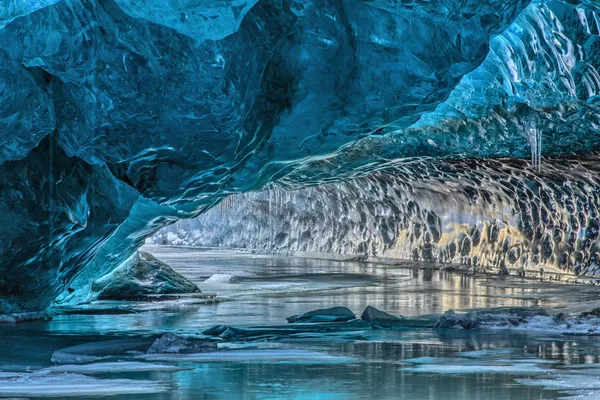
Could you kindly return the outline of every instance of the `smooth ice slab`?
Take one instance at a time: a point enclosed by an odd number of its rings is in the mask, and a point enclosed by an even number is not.
[[[216,273],[218,274],[214,274],[205,280],[204,283],[230,284],[239,282],[239,280],[236,276],[229,274],[224,274]]]
[[[259,349],[257,350],[238,350],[214,352],[194,354],[168,354],[146,355],[138,356],[138,358],[150,361],[183,362],[212,363],[278,363],[282,362],[313,363],[317,364],[328,363],[349,363],[357,360],[351,357],[331,355],[326,353],[305,350],[287,349],[279,349],[267,350]]]
[[[579,374],[560,373],[558,374],[530,379],[516,379],[516,382],[524,385],[535,386],[543,386],[544,388],[549,390],[554,389],[600,389],[600,376],[594,376]]]
[[[86,343],[65,348],[56,351],[52,354],[51,361],[54,364],[80,364],[97,361],[105,357],[119,355],[127,354],[127,352],[145,352],[154,342],[150,339],[141,338],[137,339],[117,339],[105,341]]]
[[[56,373],[67,373],[90,374],[119,373],[134,372],[174,372],[188,369],[182,367],[171,365],[165,365],[150,363],[130,361],[124,361],[120,362],[103,362],[80,365],[67,365],[53,366],[44,370]]]
[[[17,378],[9,379],[0,379],[0,397],[24,397],[47,398],[88,397],[128,395],[139,395],[160,393],[168,390],[168,386],[158,381],[122,379],[99,379],[77,374],[64,373],[57,375],[45,372],[22,374]]]
[[[490,356],[496,358],[499,353],[495,352],[487,353],[483,351],[472,354],[466,354],[469,356],[474,356],[474,358],[463,358],[423,357],[405,360],[406,362],[417,365],[404,369],[409,371],[416,372],[443,374],[469,374],[496,373],[514,375],[524,375],[541,373],[550,371],[537,364],[545,364],[546,360],[530,359],[513,360],[508,358],[504,359],[489,359]]]

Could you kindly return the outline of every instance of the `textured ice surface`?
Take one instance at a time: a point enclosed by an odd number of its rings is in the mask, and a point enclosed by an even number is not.
[[[491,349],[477,350],[457,353],[457,356],[477,359],[478,358],[487,358],[491,357],[498,358],[503,358],[516,352],[523,349],[514,349],[501,348],[497,349]]]
[[[149,361],[174,362],[197,362],[202,363],[207,362],[216,363],[239,362],[258,363],[285,363],[289,362],[300,363],[313,363],[317,364],[328,363],[347,363],[355,361],[352,357],[330,355],[326,353],[306,350],[286,349],[258,349],[256,350],[235,350],[193,354],[162,354],[137,356],[140,358]]]
[[[600,197],[597,190],[600,182],[596,177],[600,173],[597,157],[580,157],[549,164],[539,175],[527,167],[526,162],[507,159],[435,162],[431,160],[412,160],[410,164],[394,166],[366,177],[343,183],[334,183],[291,191],[279,189],[236,196],[195,220],[181,221],[153,236],[156,243],[178,243],[168,239],[173,236],[190,245],[234,247],[281,253],[308,252],[337,253],[468,264],[475,270],[485,269],[497,272],[540,276],[539,271],[596,276],[600,271]]]
[[[52,354],[51,361],[54,364],[80,364],[97,361],[103,358],[111,356],[127,354],[127,352],[144,352],[152,345],[153,340],[144,338],[135,338],[133,339],[117,339],[105,341],[86,343],[65,348],[56,351]]]
[[[274,183],[297,187],[363,176],[396,161],[402,165],[397,178],[406,183],[412,167],[410,157],[465,159],[501,156],[540,160],[539,156],[592,152],[599,146],[598,97],[600,90],[597,8],[594,2],[506,0],[427,1],[241,0],[205,1],[111,0],[7,1],[0,4],[0,311],[43,310],[57,295],[82,287],[121,264],[156,230],[181,218],[197,216],[228,195],[258,189]],[[553,240],[551,266],[574,266],[583,258],[586,271],[595,252],[573,246],[571,235],[561,224],[556,236],[546,222],[538,238],[524,217],[523,238],[512,237],[509,247],[517,242],[529,250],[527,261],[544,254],[543,245]],[[409,257],[415,248],[420,258],[455,258],[460,234],[441,244],[418,229],[418,244],[408,246]],[[369,225],[368,237],[334,242],[389,249],[388,239],[398,233],[386,224]],[[479,186],[479,178],[464,177],[446,187],[451,194]],[[449,211],[472,217],[471,203],[460,196]],[[506,178],[508,191],[532,190],[519,179]],[[533,204],[521,212],[535,221],[546,217]],[[491,258],[484,263],[504,268],[498,251],[482,252]],[[564,194],[579,215],[578,188]],[[278,248],[287,238],[275,235],[270,239]],[[479,168],[467,162],[459,171],[468,172]],[[397,199],[399,207],[423,209]],[[587,174],[572,185],[587,185]],[[490,180],[500,182],[502,167]],[[519,259],[522,249],[505,259]],[[521,208],[516,196],[508,204]],[[548,162],[543,159],[540,171],[546,171]],[[532,128],[540,140],[530,140]],[[445,215],[432,212],[432,221]]]
[[[594,376],[564,373],[566,374],[556,374],[548,378],[521,379],[517,379],[518,383],[526,385],[538,386],[542,386],[548,389],[600,389],[600,377]]]
[[[236,276],[228,274],[213,274],[203,282],[206,283],[213,283],[230,284],[239,282],[239,280]]]
[[[184,338],[171,333],[167,333],[161,337],[156,339],[152,345],[148,348],[147,353],[150,354],[186,354],[206,352],[210,352],[217,349],[217,345],[215,342],[203,341],[190,341]]]
[[[164,384],[155,381],[122,379],[99,379],[77,374],[64,373],[60,374],[54,374],[47,371],[41,371],[29,374],[22,373],[18,378],[0,378],[0,397],[27,397],[44,398],[48,397],[57,398],[84,397],[110,396],[139,394],[141,395],[165,392],[169,388]]]
[[[446,364],[445,359],[438,359],[435,364],[425,364],[414,367],[407,368],[408,371],[419,372],[443,374],[483,374],[498,373],[516,375],[527,375],[545,372],[548,370],[543,368],[542,368],[535,364],[520,363],[500,365],[476,364]]]
[[[149,363],[130,361],[122,361],[120,362],[103,362],[81,365],[65,365],[55,366],[45,369],[53,373],[61,373],[92,374],[118,373],[135,372],[174,372],[184,370],[186,369],[178,366]]]
[[[146,252],[137,252],[133,257],[108,274],[94,281],[91,285],[91,289],[99,300],[143,300],[152,295],[163,295],[196,293],[200,292],[199,287],[167,265]]]
[[[538,374],[551,371],[543,366],[548,361],[530,357],[525,359],[514,356],[518,353],[518,349],[495,349],[493,350],[483,350],[471,352],[457,353],[455,358],[427,357],[423,357],[405,360],[405,362],[416,365],[405,369],[413,372],[417,372],[441,374],[492,374],[527,375]]]

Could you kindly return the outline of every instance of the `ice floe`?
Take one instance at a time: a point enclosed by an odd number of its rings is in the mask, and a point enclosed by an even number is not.
[[[80,365],[76,365],[70,364],[50,367],[44,370],[56,373],[67,373],[90,374],[116,373],[135,372],[174,372],[188,369],[179,366],[158,364],[133,361],[122,361],[120,362],[103,362]]]
[[[100,360],[105,357],[126,354],[129,352],[145,352],[154,342],[150,339],[140,338],[138,339],[119,339],[96,342],[92,342],[61,349],[56,351],[52,354],[51,361],[54,364],[82,364]]]
[[[331,355],[327,353],[304,350],[288,349],[257,349],[255,350],[238,350],[191,354],[151,354],[138,356],[138,358],[150,361],[173,362],[219,363],[226,363],[230,362],[239,363],[280,363],[284,362],[305,363],[314,363],[318,364],[329,363],[346,363],[358,360],[351,357]]]
[[[236,276],[228,274],[224,274],[216,273],[218,274],[214,274],[204,281],[204,283],[209,283],[230,284],[237,283],[240,281],[239,280]]]
[[[24,373],[12,378],[0,378],[0,397],[11,397],[62,398],[74,397],[132,395],[137,394],[141,395],[159,393],[167,391],[169,386],[161,382],[146,380],[116,379],[100,379],[78,374],[63,373],[55,374],[50,371],[46,370],[32,373]]]

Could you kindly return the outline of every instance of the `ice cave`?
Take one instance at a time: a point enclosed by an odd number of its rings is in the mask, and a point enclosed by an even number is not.
[[[228,399],[398,399],[411,400],[600,399],[600,0],[0,0],[0,399],[66,398],[135,400]]]

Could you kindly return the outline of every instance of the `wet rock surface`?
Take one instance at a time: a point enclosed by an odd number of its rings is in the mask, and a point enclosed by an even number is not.
[[[174,298],[173,295],[180,295],[200,292],[199,287],[167,265],[146,252],[140,251],[134,257],[107,275],[96,280],[92,285],[92,290],[97,293],[98,300],[148,300],[152,301],[170,299]]]
[[[529,321],[532,317],[541,316],[547,317],[548,313],[544,309],[538,308],[510,307],[499,307],[478,311],[473,311],[466,313],[457,313],[453,310],[448,310],[433,324],[433,328],[450,328],[459,326],[465,329],[472,329],[487,325],[502,326],[518,326]]]
[[[377,309],[371,306],[367,306],[361,315],[361,319],[365,321],[397,321],[405,318],[401,316],[400,317],[394,316],[383,311]]]
[[[52,313],[45,311],[41,312],[32,312],[22,313],[4,314],[0,314],[0,324],[4,323],[11,324],[23,322],[42,320],[51,320],[53,317]]]
[[[147,351],[147,354],[161,354],[170,353],[185,354],[206,352],[218,350],[215,342],[191,340],[186,339],[171,333],[167,333],[154,341]]]
[[[595,317],[600,318],[600,308],[597,308],[589,311],[583,312],[579,315],[582,317]]]
[[[305,322],[339,322],[348,321],[356,318],[353,312],[349,309],[345,307],[331,307],[333,308],[315,310],[302,314],[289,317],[285,319],[290,323]]]

